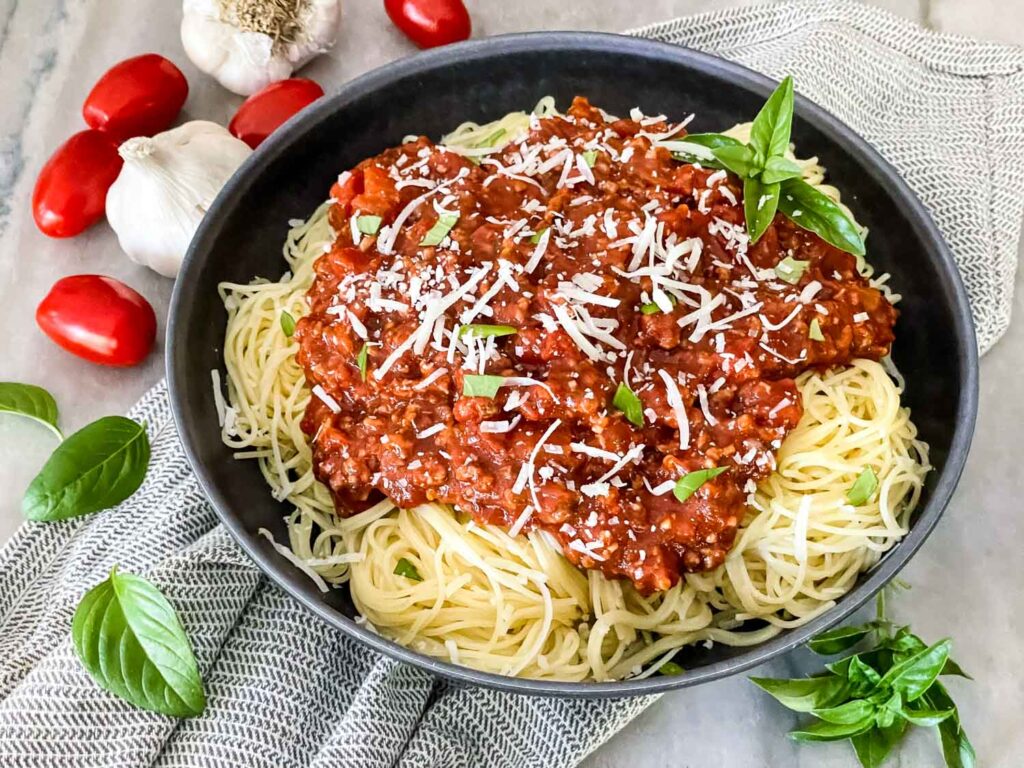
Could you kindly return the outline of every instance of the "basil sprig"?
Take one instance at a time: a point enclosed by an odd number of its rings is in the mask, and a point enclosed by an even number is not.
[[[48,428],[60,441],[64,436],[58,426],[58,409],[55,400],[48,391],[38,386],[13,382],[0,382],[0,413],[7,413],[27,417]]]
[[[850,740],[863,768],[878,768],[902,740],[909,726],[937,727],[946,764],[950,768],[973,768],[976,755],[961,725],[956,706],[938,677],[944,675],[967,676],[949,657],[952,642],[947,638],[929,646],[905,626],[897,629],[885,618],[884,593],[879,593],[876,620],[860,626],[841,627],[818,635],[807,646],[821,655],[835,655],[846,651],[868,639],[873,641],[872,647],[826,665],[826,671],[813,677],[798,679],[750,678],[753,682],[791,710],[812,714],[817,721],[789,733],[794,740],[805,742]]]
[[[173,606],[155,586],[139,576],[118,572],[115,566],[108,578],[88,591],[79,604],[72,621],[72,638],[75,651],[89,675],[103,688],[137,707],[175,717],[190,717],[202,714],[206,703],[202,682],[189,640]]]
[[[399,575],[415,581],[423,581],[422,577],[413,563],[406,558],[403,557],[399,559],[393,572],[395,575]]]
[[[752,122],[749,142],[745,144],[731,137],[720,134],[695,134],[686,136],[678,142],[685,150],[672,153],[675,159],[708,167],[728,170],[743,179],[744,209],[747,228],[752,244],[762,236],[778,211],[802,228],[813,232],[835,247],[858,256],[864,256],[865,248],[859,229],[838,204],[814,187],[803,181],[800,166],[785,156],[789,146],[793,114],[794,94],[792,77],[786,77],[769,98]]]
[[[42,521],[64,520],[115,506],[133,494],[144,480],[150,455],[150,448],[144,427],[132,420],[119,416],[108,416],[93,422],[67,438],[53,453],[25,493],[22,504],[23,513],[29,520]]]

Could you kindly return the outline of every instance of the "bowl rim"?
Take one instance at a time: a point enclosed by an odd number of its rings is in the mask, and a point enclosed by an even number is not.
[[[603,682],[570,682],[517,678],[484,672],[420,654],[383,637],[348,618],[321,599],[304,574],[246,530],[241,519],[198,457],[183,395],[187,376],[184,365],[175,365],[179,350],[176,340],[184,297],[195,289],[207,240],[216,237],[218,215],[236,205],[247,189],[247,180],[264,161],[289,151],[293,136],[299,136],[335,111],[393,81],[458,62],[509,53],[526,54],[545,51],[611,52],[676,63],[730,80],[737,85],[768,96],[778,82],[748,68],[700,51],[649,39],[610,33],[557,31],[510,34],[469,41],[427,51],[386,64],[348,82],[285,123],[244,162],[217,196],[194,236],[172,294],[166,333],[166,373],[172,412],[185,454],[203,489],[229,533],[263,573],[313,613],[372,650],[454,681],[515,693],[564,697],[613,698],[655,694],[723,678],[749,669],[805,644],[813,635],[838,624],[862,606],[904,567],[928,537],[948,504],[965,465],[978,412],[978,353],[968,297],[951,253],[926,209],[892,166],[868,142],[826,110],[797,93],[794,113],[841,142],[845,150],[903,201],[942,278],[953,291],[956,369],[961,385],[949,452],[932,494],[907,535],[880,560],[839,603],[804,625],[784,632],[737,655],[690,671],[683,675]]]

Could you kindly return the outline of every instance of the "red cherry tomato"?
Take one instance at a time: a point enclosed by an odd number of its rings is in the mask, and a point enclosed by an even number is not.
[[[107,191],[118,175],[123,163],[114,140],[105,133],[94,130],[86,130],[75,134],[56,150],[41,170],[34,189],[32,201],[34,219],[41,232],[52,237],[70,237],[78,234],[102,218],[104,214]]]
[[[282,124],[299,111],[324,95],[323,89],[314,81],[303,78],[293,78],[275,82],[248,97],[238,109],[228,126],[231,133],[254,149]]]
[[[188,95],[188,85],[184,76],[174,63],[157,54],[145,54],[125,60],[115,65],[100,77],[83,104],[83,118],[90,127],[107,132],[119,140],[140,136],[150,136],[168,128],[178,115]]]
[[[471,33],[471,22],[469,14],[462,0],[384,0],[385,9],[394,24],[411,40],[420,48],[430,48],[468,39]]]
[[[36,310],[36,323],[54,342],[68,351],[91,362],[113,366],[132,366],[143,360],[153,348],[156,331],[156,317],[152,306],[136,291],[114,278],[97,275],[74,275],[58,280]]]

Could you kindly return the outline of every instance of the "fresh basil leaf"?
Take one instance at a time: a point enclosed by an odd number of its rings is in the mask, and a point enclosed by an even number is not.
[[[754,163],[754,152],[749,146],[740,145],[738,146],[725,146],[711,150],[715,158],[726,168],[742,178],[754,177],[760,170]]]
[[[382,221],[381,216],[371,215],[362,215],[357,217],[356,221],[356,225],[359,232],[366,235],[374,235],[379,231]]]
[[[851,737],[865,732],[874,726],[874,716],[869,716],[857,722],[846,724],[840,724],[825,722],[819,722],[811,724],[801,729],[791,731],[787,734],[793,740],[804,743],[809,742],[820,742],[844,740]]]
[[[144,427],[131,420],[120,416],[108,416],[93,422],[67,438],[53,453],[27,490],[22,501],[23,514],[30,520],[51,521],[67,519],[115,506],[132,495],[144,481],[150,456],[150,448]]]
[[[815,709],[831,706],[845,695],[848,683],[842,678],[835,675],[797,679],[749,678],[753,683],[761,688],[789,709],[799,712],[810,712]]]
[[[789,147],[793,114],[794,91],[792,76],[787,76],[774,91],[752,122],[749,144],[760,157],[763,164],[768,158],[784,155]]]
[[[493,399],[504,382],[504,376],[486,375],[466,374],[463,378],[463,395],[469,397],[482,397]]]
[[[685,669],[680,665],[671,661],[665,661],[658,669],[658,673],[663,676],[676,676],[685,674]]]
[[[798,260],[788,256],[778,263],[774,269],[777,278],[792,285],[796,285],[802,277],[810,262],[805,260]]]
[[[880,686],[890,686],[894,691],[901,693],[906,701],[911,702],[922,696],[935,681],[945,664],[951,648],[951,642],[948,638],[940,641],[909,658],[894,665],[881,679]]]
[[[294,317],[287,311],[283,310],[280,316],[280,325],[284,334],[288,337],[291,337],[295,331],[296,325]]]
[[[358,354],[356,360],[362,381],[366,382],[368,365],[368,350],[369,346],[368,343],[364,343],[361,348]]]
[[[5,413],[23,416],[33,420],[49,429],[59,440],[63,440],[63,435],[57,424],[58,418],[58,409],[55,400],[48,391],[38,386],[13,382],[0,382],[0,413]]]
[[[943,753],[948,768],[974,768],[976,758],[974,750],[961,725],[955,705],[942,683],[936,681],[920,699],[923,705],[934,710],[954,709],[953,715],[941,722],[938,727]]]
[[[851,740],[856,754],[863,768],[879,768],[894,748],[902,739],[907,727],[907,722],[901,720],[886,728],[872,728],[862,734],[852,737]]]
[[[512,326],[504,325],[476,324],[468,324],[460,328],[458,337],[463,338],[470,333],[476,338],[499,337],[514,335],[518,332],[518,329]]]
[[[964,671],[957,662],[950,658],[948,658],[940,674],[946,676],[959,676],[973,681],[973,677]]]
[[[643,427],[644,421],[642,403],[636,394],[624,383],[620,383],[614,395],[612,404],[625,415],[626,419],[638,427]]]
[[[920,709],[916,708],[904,707],[901,712],[902,717],[912,724],[917,726],[928,727],[934,727],[953,715],[955,710],[953,708],[942,710]]]
[[[813,318],[809,324],[808,333],[809,339],[820,342],[825,341],[825,338],[821,329],[819,321],[817,318]]]
[[[808,648],[819,655],[832,655],[840,653],[854,646],[871,632],[871,628],[864,626],[846,626],[827,631],[818,635],[808,642]]]
[[[802,169],[797,163],[782,156],[771,156],[767,160],[763,171],[760,178],[765,183],[778,183],[793,178],[800,178],[802,175]]]
[[[459,215],[452,213],[442,213],[434,224],[419,243],[420,246],[438,246],[448,235],[459,219]]]
[[[697,134],[688,134],[681,140],[686,143],[709,149],[715,149],[727,146],[744,146],[743,142],[737,139],[727,135],[719,133],[701,133]]]
[[[892,650],[897,653],[912,655],[924,650],[927,646],[921,639],[911,633],[908,626],[903,626],[898,629],[894,636],[883,641],[881,645]]]
[[[72,638],[75,650],[85,669],[99,686],[137,707],[174,717],[190,717],[202,714],[206,703],[201,678],[189,640],[173,607],[155,586],[139,576],[118,572],[115,566],[108,578],[87,592],[76,609],[72,623]]]
[[[875,649],[845,657],[837,661],[825,665],[827,670],[835,674],[854,681],[870,681],[873,674],[876,682],[880,681],[881,675],[890,666],[891,654],[887,649]]]
[[[708,481],[728,470],[728,467],[717,467],[715,468],[703,469],[688,473],[677,480],[673,492],[678,501],[684,502],[704,484]]]
[[[845,725],[860,722],[873,715],[876,709],[875,705],[863,699],[855,699],[834,707],[815,709],[810,713],[825,722]]]
[[[779,204],[780,184],[764,184],[757,179],[746,178],[743,189],[745,218],[751,243],[755,243],[763,234],[771,223],[774,217]]]
[[[854,506],[860,506],[866,503],[874,494],[878,487],[878,479],[871,467],[867,467],[858,476],[847,492],[847,500]]]
[[[880,684],[881,677],[880,673],[874,668],[863,661],[858,657],[852,657],[847,667],[846,672],[847,678],[853,687],[855,692],[860,695],[866,695]]]
[[[587,166],[592,168],[596,162],[597,154],[598,153],[594,150],[583,151],[582,156]]]
[[[714,168],[725,168],[715,158],[713,150],[721,147],[730,146],[738,147],[744,145],[738,140],[723,134],[709,133],[688,135],[674,144],[678,149],[672,153],[673,158],[682,162],[694,164],[699,164],[703,167]]]
[[[839,249],[857,256],[864,256],[866,251],[863,239],[857,226],[833,200],[801,179],[794,178],[781,182],[781,194],[778,207],[781,212],[800,227],[817,234],[824,240]]]
[[[903,707],[903,701],[899,691],[893,691],[889,697],[878,702],[880,705],[877,710],[875,716],[875,723],[877,727],[884,728],[890,727],[897,719],[900,715]],[[882,689],[877,696],[880,698],[886,694],[885,689]]]
[[[947,768],[974,768],[976,761],[976,755],[973,747],[959,723],[954,723],[953,717],[941,722],[938,727],[942,749]]]
[[[403,557],[399,559],[394,570],[394,574],[408,578],[415,581],[423,581],[422,577],[411,561]]]

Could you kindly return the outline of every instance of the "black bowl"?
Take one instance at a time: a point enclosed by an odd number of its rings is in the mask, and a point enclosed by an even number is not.
[[[716,131],[752,117],[776,85],[771,80],[735,64],[688,49],[629,37],[583,33],[538,33],[474,41],[416,55],[361,76],[290,121],[245,162],[217,198],[194,239],[174,291],[168,327],[167,362],[171,401],[180,436],[195,472],[228,529],[244,549],[277,584],[325,620],[375,650],[456,680],[517,692],[592,697],[648,694],[716,679],[751,667],[796,647],[848,616],[890,580],[924,542],[947,504],[964,466],[975,421],[978,384],[976,347],[968,301],[953,259],[925,209],[893,168],[847,126],[805,98],[797,96],[792,138],[805,153],[818,155],[860,221],[870,228],[870,261],[892,275],[891,285],[903,296],[893,357],[908,381],[905,401],[931,450],[932,470],[910,532],[828,612],[807,624],[750,648],[685,649],[679,657],[688,674],[611,683],[560,683],[502,677],[432,659],[384,639],[353,622],[356,612],[345,589],[322,595],[307,577],[276,553],[256,531],[263,526],[285,541],[285,506],[273,500],[254,463],[236,461],[220,440],[209,371],[222,368],[221,345],[226,316],[215,287],[221,281],[246,282],[256,275],[274,278],[284,272],[281,247],[289,219],[307,217],[325,197],[339,172],[415,133],[437,138],[463,120],[483,121],[533,106],[541,96],[552,94],[563,107],[578,93],[613,113],[625,114],[633,106],[679,119],[694,111],[693,131]]]

